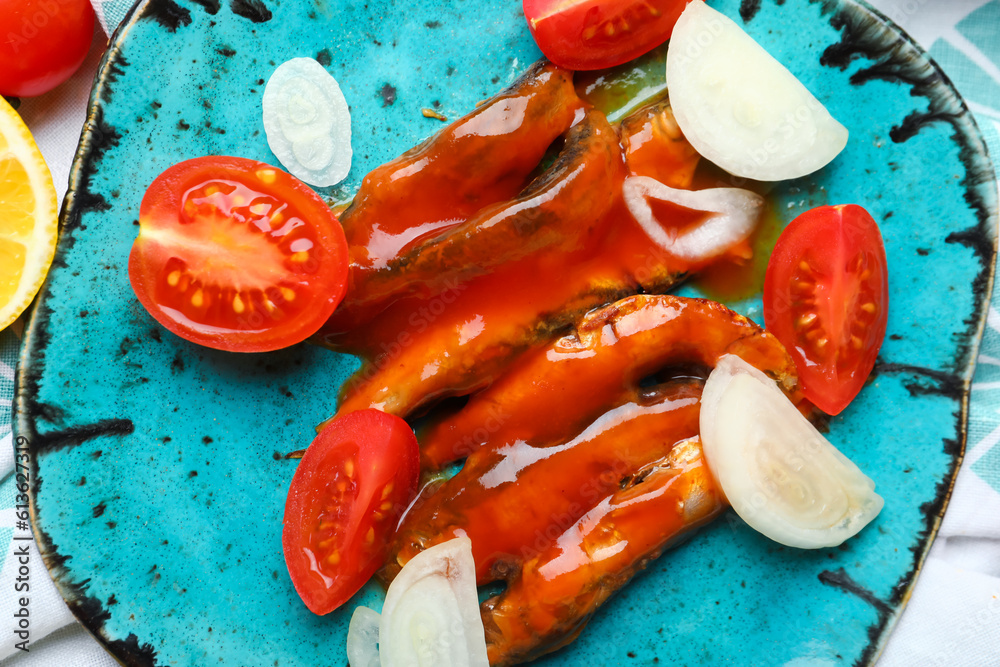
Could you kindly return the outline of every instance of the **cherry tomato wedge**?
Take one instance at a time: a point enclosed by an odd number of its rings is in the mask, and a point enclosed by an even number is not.
[[[523,9],[530,30],[541,51],[555,64],[568,69],[579,70],[601,69],[621,64],[648,52],[668,39],[688,0],[523,0]]]
[[[371,408],[338,417],[323,429],[306,451],[292,480],[285,506],[283,537],[284,556],[294,587],[308,608],[316,614],[329,613],[344,603],[382,566],[387,555],[388,543],[400,516],[416,492],[419,475],[418,444],[411,428],[400,418]]]
[[[863,208],[855,205],[818,207],[797,217],[781,234],[769,261],[764,283],[763,312],[766,326],[785,346],[795,361],[806,397],[829,415],[839,414],[859,393],[874,365],[886,332],[888,307],[888,279],[885,249],[877,224]]]
[[[2,95],[24,97],[36,96],[49,91],[70,77],[83,62],[92,42],[95,15],[89,0],[0,0],[0,91]]]
[[[241,352],[259,352],[283,348],[309,337],[328,319],[345,294],[348,268],[347,244],[340,223],[320,197],[295,177],[264,163],[238,157],[208,156],[181,162],[165,170],[148,188],[140,206],[140,231],[129,256],[129,276],[136,295],[148,312],[164,327],[187,340],[212,348]]]

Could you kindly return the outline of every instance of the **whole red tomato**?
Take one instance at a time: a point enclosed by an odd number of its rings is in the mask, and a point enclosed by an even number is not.
[[[0,93],[7,96],[28,97],[45,93],[69,78],[82,63],[89,49],[93,33],[94,13],[89,0],[0,0]]]

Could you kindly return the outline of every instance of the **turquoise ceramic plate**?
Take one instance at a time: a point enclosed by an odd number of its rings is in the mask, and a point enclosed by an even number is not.
[[[293,591],[281,556],[280,527],[285,494],[296,464],[280,455],[309,443],[314,425],[332,412],[337,389],[357,360],[305,345],[279,353],[239,357],[196,347],[164,331],[138,306],[125,271],[143,190],[161,170],[182,159],[218,152],[274,162],[263,136],[259,108],[263,84],[278,63],[294,56],[314,56],[338,79],[353,110],[355,163],[344,191],[323,193],[332,198],[351,193],[366,172],[439,128],[419,112],[426,106],[454,118],[508,82],[538,57],[516,0],[425,3],[262,0],[146,0],[117,32],[99,75],[63,214],[58,256],[30,325],[19,377],[15,427],[34,453],[34,529],[49,571],[76,615],[123,663],[138,665],[342,665],[349,609],[320,618],[308,613]],[[748,31],[791,68],[851,130],[851,144],[832,166],[805,180],[780,184],[772,195],[783,221],[822,203],[863,202],[881,223],[889,256],[892,304],[889,331],[874,380],[848,410],[830,423],[830,437],[875,480],[887,505],[872,526],[840,548],[809,552],[787,549],[758,536],[731,514],[657,561],[601,611],[575,644],[547,660],[551,664],[869,665],[874,661],[902,607],[937,528],[964,448],[968,388],[991,283],[996,236],[996,185],[983,142],[969,113],[948,81],[906,37],[865,6],[846,0],[722,0],[712,3],[745,24]],[[380,592],[370,585],[355,600],[379,607]],[[759,301],[750,299],[734,305],[759,320]]]

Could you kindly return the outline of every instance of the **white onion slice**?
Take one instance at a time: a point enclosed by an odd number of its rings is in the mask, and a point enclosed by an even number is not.
[[[885,501],[874,492],[874,482],[821,435],[800,413],[771,379],[735,355],[724,355],[710,375],[703,390],[700,427],[706,461],[733,508],[749,525],[771,539],[788,546],[803,548],[833,547],[855,535],[880,512]]]
[[[351,618],[348,631],[346,649],[350,667],[380,667],[380,660],[378,648],[379,636],[380,614],[369,608],[360,605],[355,610]]]
[[[717,257],[749,237],[760,220],[764,210],[764,199],[755,193],[737,188],[716,188],[697,191],[674,189],[650,177],[634,176],[626,179],[623,188],[624,199],[630,212],[651,240],[674,256],[690,261],[700,261]],[[695,211],[715,213],[702,223],[679,233],[667,223],[656,220],[648,199],[656,199]]]
[[[685,137],[700,154],[731,174],[763,181],[774,181],[801,177],[820,169],[834,159],[846,146],[848,132],[806,88],[799,80],[730,19],[702,2],[689,2],[675,26],[668,46],[666,77],[672,110]]]
[[[263,93],[263,123],[269,147],[285,168],[299,179],[316,186],[329,186],[341,182],[349,173],[352,159],[350,114],[347,103],[337,81],[316,61],[310,58],[294,58],[281,64],[270,77]]]
[[[480,613],[476,587],[475,566],[470,539],[461,536],[430,548],[416,555],[405,565],[389,587],[383,607],[379,631],[381,663],[382,667],[489,667],[484,628]]]

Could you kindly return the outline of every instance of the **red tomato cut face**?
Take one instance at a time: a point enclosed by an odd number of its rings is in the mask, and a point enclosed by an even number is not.
[[[886,331],[888,306],[887,259],[878,226],[868,213],[858,205],[820,207],[800,215],[784,231],[778,240],[770,259],[765,279],[763,306],[766,327],[784,344],[795,361],[806,397],[828,414],[838,415],[860,391],[873,368]]]
[[[245,352],[272,351],[299,342],[318,330],[345,295],[348,264],[346,242],[341,226],[327,206],[310,188],[287,173],[269,165],[244,158],[210,156],[181,162],[165,170],[147,190],[140,208],[140,232],[129,257],[129,278],[141,303],[159,323],[185,339],[212,348]]]
[[[339,417],[322,430],[307,450],[293,478],[286,501],[282,542],[287,567],[296,590],[308,608],[316,614],[329,613],[347,601],[383,564],[387,554],[389,542],[400,516],[416,492],[419,475],[418,444],[412,431],[404,420],[370,408]]]
[[[601,69],[621,64],[648,52],[668,39],[688,0],[523,0],[523,9],[531,32],[541,51],[555,64],[568,69],[579,70]]]

